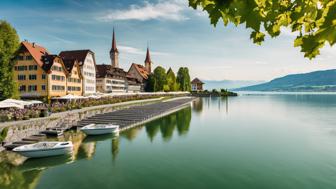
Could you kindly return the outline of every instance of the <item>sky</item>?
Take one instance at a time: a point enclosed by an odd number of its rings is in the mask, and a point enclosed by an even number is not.
[[[220,22],[216,28],[211,25],[207,14],[200,10],[195,10],[189,7],[187,0],[60,0],[0,0],[0,19],[6,20],[16,28],[21,40],[27,40],[43,46],[48,49],[50,53],[57,54],[63,50],[90,49],[95,53],[97,64],[110,64],[109,52],[111,45],[113,28],[115,28],[118,48],[120,52],[120,66],[127,71],[132,63],[144,64],[147,45],[149,46],[154,67],[161,66],[167,69],[171,67],[175,72],[180,67],[188,67],[192,78],[197,77],[206,80],[257,80],[267,81],[277,77],[295,73],[303,73],[317,70],[336,69],[336,44],[333,48],[328,45],[322,49],[320,56],[312,61],[304,57],[299,48],[292,47],[295,35],[285,28],[279,38],[269,38],[260,46],[252,43],[249,37],[250,31],[241,26],[230,25],[225,27]]]

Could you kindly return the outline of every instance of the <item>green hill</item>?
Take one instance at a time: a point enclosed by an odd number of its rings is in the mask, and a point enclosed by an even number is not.
[[[284,91],[303,92],[307,91],[326,92],[332,92],[336,91],[336,69],[329,70],[310,72],[311,73],[297,74],[289,75],[279,78],[277,78],[266,83],[236,89],[236,91]]]

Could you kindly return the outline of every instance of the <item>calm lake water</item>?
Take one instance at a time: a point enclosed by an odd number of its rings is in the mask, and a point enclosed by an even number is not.
[[[55,189],[76,188],[80,189],[105,188],[168,188],[191,188],[286,189],[336,189],[336,95],[311,95],[307,94],[293,95],[264,95],[254,94],[230,98],[202,98],[195,102],[189,107],[140,127],[135,128],[123,133],[118,137],[108,136],[89,138],[85,138],[83,134],[74,131],[66,134],[65,138],[73,141],[75,145],[75,153],[70,157],[61,157],[42,159],[26,160],[14,153],[1,153],[0,158],[0,188],[30,188]]]

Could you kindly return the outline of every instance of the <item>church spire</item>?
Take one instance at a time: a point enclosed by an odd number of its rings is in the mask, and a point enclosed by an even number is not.
[[[147,47],[146,57],[145,62],[146,63],[147,62],[151,62],[150,52],[149,51],[149,47]]]
[[[119,67],[119,61],[118,57],[119,53],[117,48],[116,41],[115,32],[113,27],[112,42],[112,46],[110,51],[110,55],[111,63],[112,67],[117,68]]]
[[[110,52],[118,52],[117,45],[116,47],[116,42],[115,31],[113,27],[112,43],[112,46]]]
[[[151,74],[151,66],[152,62],[151,59],[148,45],[147,44],[147,49],[145,61],[144,60],[145,64],[145,67],[149,74],[150,72]]]

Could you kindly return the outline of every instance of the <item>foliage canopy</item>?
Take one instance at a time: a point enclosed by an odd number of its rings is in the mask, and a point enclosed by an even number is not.
[[[182,91],[191,91],[191,87],[189,71],[187,67],[182,67],[180,68],[179,69],[177,75],[177,83],[179,84],[181,92]]]
[[[162,91],[164,90],[164,86],[165,86],[167,82],[167,78],[165,69],[163,67],[159,66],[154,69],[154,76],[155,80],[154,91]]]
[[[189,5],[195,9],[200,7],[209,14],[210,21],[212,25],[216,26],[221,18],[226,27],[230,22],[236,25],[245,24],[245,27],[252,30],[250,37],[255,44],[260,44],[264,41],[266,34],[272,37],[276,37],[280,35],[282,27],[290,28],[292,32],[297,32],[298,34],[294,42],[294,47],[301,47],[301,52],[303,52],[305,57],[311,59],[320,54],[320,49],[327,43],[333,46],[336,40],[336,0],[189,0]]]
[[[1,20],[0,21],[0,99],[9,98],[16,98],[18,95],[18,88],[13,80],[13,71],[14,61],[15,54],[19,46],[19,38],[16,31],[8,22]]]

